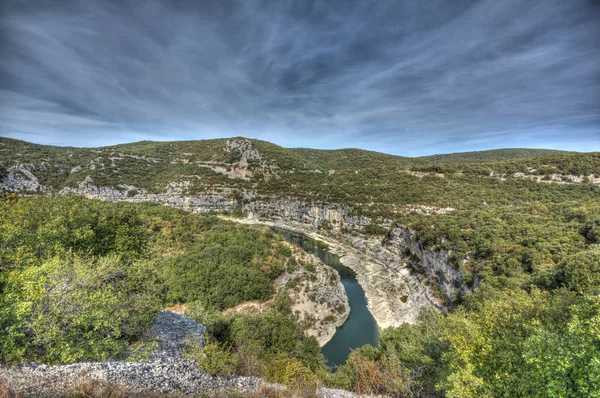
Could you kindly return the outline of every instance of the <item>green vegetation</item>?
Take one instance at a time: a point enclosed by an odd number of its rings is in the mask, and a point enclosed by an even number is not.
[[[500,297],[493,293],[485,297],[479,293],[480,300],[468,302],[464,309],[449,315],[445,323],[444,337],[450,342],[450,348],[444,358],[452,374],[442,383],[450,397],[493,396],[520,396],[543,397],[553,396],[580,397],[591,397],[600,395],[596,387],[600,381],[600,343],[599,339],[600,309],[598,297],[579,296],[562,289],[552,294],[533,288],[529,293],[522,290],[505,291]]]
[[[251,201],[291,198],[310,204],[335,204],[344,208],[352,215],[377,221],[362,232],[380,237],[394,221],[412,228],[426,248],[446,251],[473,292],[452,299],[450,314],[424,311],[417,324],[386,329],[377,347],[366,346],[353,352],[347,363],[334,372],[327,371],[315,340],[307,337],[289,309],[289,299],[278,294],[267,312],[253,315],[221,315],[221,311],[248,300],[264,301],[273,297],[272,280],[297,266],[290,251],[270,230],[246,227],[149,204],[113,204],[74,198],[6,197],[0,208],[0,359],[6,363],[33,360],[55,363],[114,357],[146,351],[139,335],[165,304],[190,303],[188,313],[208,326],[211,336],[205,351],[187,353],[212,374],[257,374],[298,389],[327,385],[363,393],[410,397],[597,397],[600,373],[600,187],[586,178],[590,175],[600,176],[600,154],[518,149],[445,155],[411,159],[355,149],[330,151],[287,149],[258,140],[250,140],[262,158],[250,161],[248,178],[232,178],[206,166],[235,169],[242,154],[225,150],[225,140],[162,143],[146,142],[92,149],[49,147],[0,138],[0,175],[5,175],[11,166],[29,163],[31,172],[52,191],[79,184],[89,174],[99,186],[135,185],[137,192],[164,193],[169,182],[191,181],[186,195],[224,191],[236,204],[237,217]],[[557,184],[552,174],[585,176],[582,182]],[[448,213],[422,212],[424,206],[456,209]],[[324,222],[321,231],[328,234],[338,228],[333,222]]]
[[[447,316],[429,312],[423,313],[418,324],[384,330],[378,348],[365,347],[356,351],[330,381],[331,385],[366,393],[379,393],[400,396],[496,397],[505,396],[558,397],[599,397],[597,388],[600,378],[600,312],[598,297],[600,290],[600,252],[596,233],[600,211],[599,201],[582,198],[564,202],[548,200],[516,206],[490,206],[483,209],[461,210],[446,214],[431,215],[407,214],[397,218],[399,222],[411,226],[427,248],[447,250],[469,284],[477,287],[474,292],[454,301],[462,303]]]
[[[206,325],[210,333],[207,346],[199,351],[196,345],[191,345],[186,354],[197,361],[198,365],[211,374],[216,375],[242,374],[249,375],[264,375],[270,381],[284,384],[295,389],[305,389],[316,386],[318,374],[327,374],[328,370],[324,363],[324,358],[315,337],[305,337],[302,327],[291,313],[289,296],[278,294],[269,310],[259,314],[247,315],[238,314],[222,315],[213,309],[208,309],[198,302],[191,303],[187,314]]]
[[[234,356],[230,348],[219,342],[207,336],[206,346],[201,349],[199,349],[197,345],[189,345],[184,352],[186,356],[196,361],[200,367],[210,374],[216,376],[226,376],[232,374],[237,370],[236,367],[238,360]]]
[[[53,364],[64,364],[78,361],[116,359],[145,360],[157,345],[144,336],[160,310],[167,304],[190,302],[189,314],[207,325],[214,337],[207,336],[207,347],[198,352],[198,343],[191,342],[186,353],[208,372],[217,375],[239,374],[262,375],[296,389],[316,385],[317,372],[327,372],[316,339],[306,337],[290,309],[291,300],[283,294],[274,295],[272,280],[283,272],[291,258],[291,250],[268,228],[249,227],[220,220],[212,216],[199,216],[152,204],[117,204],[72,197],[39,197],[19,198],[10,194],[0,200],[0,289],[0,361],[5,364],[35,361]],[[248,300],[266,300],[274,297],[272,310],[258,315],[222,316],[219,311]]]
[[[566,290],[560,290],[552,294],[534,288],[529,292],[517,288],[501,292],[488,289],[480,290],[468,299],[463,307],[447,316],[426,312],[422,316],[419,324],[386,329],[377,348],[367,346],[353,352],[347,363],[335,373],[330,384],[364,393],[383,393],[399,396],[497,397],[502,396],[553,397],[597,397],[599,393],[596,387],[600,381],[600,303],[597,296],[582,296]]]
[[[343,205],[354,215],[374,218],[392,218],[400,205],[423,205],[472,210],[497,205],[522,205],[533,201],[558,202],[597,197],[599,188],[585,181],[569,185],[541,184],[513,176],[517,172],[539,176],[554,174],[573,175],[600,175],[600,153],[581,153],[516,149],[449,155],[445,157],[407,158],[356,149],[326,151],[309,149],[287,149],[260,140],[249,140],[261,156],[260,162],[252,160],[253,177],[249,179],[233,178],[206,167],[208,163],[218,164],[227,169],[239,166],[229,163],[238,160],[239,151],[226,151],[226,140],[171,142],[143,142],[98,148],[75,148],[42,146],[0,137],[0,166],[6,169],[15,165],[29,163],[37,166],[32,172],[40,182],[57,190],[67,186],[77,186],[88,174],[98,186],[128,185],[154,193],[163,193],[170,182],[189,181],[188,195],[211,190],[231,189],[238,194],[250,190],[265,198],[293,197],[311,203],[334,203]],[[416,176],[410,172],[425,173]]]
[[[191,302],[199,299],[206,305],[221,310],[232,307],[244,301],[255,300],[263,301],[273,296],[272,281],[284,271],[286,262],[290,252],[281,244],[273,241],[276,236],[268,229],[251,229],[230,223],[223,223],[212,227],[195,246],[184,254],[170,256],[160,263],[168,290],[167,299],[169,303]]]
[[[211,309],[224,309],[246,300],[266,300],[273,296],[272,280],[282,272],[290,252],[269,229],[260,229],[228,223],[209,216],[196,216],[156,205],[113,204],[74,197],[47,198],[43,197],[19,198],[12,196],[0,201],[0,290],[0,357],[3,363],[37,360],[49,363],[68,363],[84,360],[99,360],[124,356],[132,343],[131,351],[136,352],[135,343],[152,324],[156,315],[165,304],[201,300]]]
[[[512,148],[510,149],[501,149],[482,151],[447,154],[440,154],[420,157],[419,159],[435,162],[452,163],[476,163],[483,162],[487,163],[497,161],[505,161],[519,159],[529,159],[554,154],[563,154],[567,152],[555,150],[518,148]]]
[[[476,279],[499,288],[506,286],[518,286],[525,289],[530,283],[546,289],[556,288],[558,278],[573,278],[573,269],[564,266],[565,260],[580,272],[585,272],[586,276],[574,276],[579,280],[590,277],[594,272],[592,244],[596,243],[595,226],[600,216],[600,205],[598,201],[582,199],[578,201],[569,201],[562,203],[534,203],[518,206],[497,206],[479,210],[462,210],[444,214],[426,216],[420,215],[406,215],[397,218],[398,222],[412,227],[418,234],[420,241],[427,247],[452,252],[453,265],[461,271],[469,284]],[[578,262],[570,258],[577,254]]]

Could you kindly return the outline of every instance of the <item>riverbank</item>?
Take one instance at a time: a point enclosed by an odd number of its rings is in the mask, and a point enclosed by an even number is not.
[[[292,301],[291,310],[296,314],[307,335],[314,336],[321,347],[328,343],[334,336],[337,328],[346,322],[350,313],[350,308],[347,295],[340,279],[340,275],[333,269],[325,264],[316,256],[308,253],[300,248],[294,254],[298,265],[295,271],[280,276],[276,281],[277,290],[286,292]]]
[[[347,295],[340,279],[340,275],[333,269],[322,262],[318,257],[290,244],[296,264],[294,270],[290,270],[276,279],[274,283],[276,291],[284,291],[291,300],[291,311],[297,315],[306,335],[315,337],[320,347],[326,345],[334,336],[337,328],[345,323],[350,313],[350,308]],[[256,314],[271,309],[274,299],[265,302],[251,301],[244,302],[234,307],[224,310],[221,314],[226,315],[234,313],[247,314]]]
[[[254,225],[264,225],[291,231],[302,234],[310,238],[324,243],[329,246],[330,252],[339,256],[341,263],[356,272],[356,279],[365,292],[368,308],[381,329],[392,326],[397,327],[404,323],[415,323],[420,309],[426,307],[435,307],[427,290],[419,278],[407,268],[403,266],[402,259],[384,250],[381,246],[381,240],[359,236],[324,236],[300,223],[294,222],[285,222],[261,219],[235,218],[220,216],[224,219],[240,223]]]

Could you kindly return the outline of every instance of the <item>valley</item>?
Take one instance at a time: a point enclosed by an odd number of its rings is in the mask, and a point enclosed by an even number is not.
[[[116,336],[109,344],[98,335],[100,348],[82,346],[59,358],[52,356],[59,339],[31,340],[26,330],[46,330],[37,300],[56,300],[44,280],[55,280],[57,290],[66,289],[60,280],[71,264],[80,273],[68,277],[85,280],[98,261],[119,275],[155,281],[156,289],[147,291],[153,307],[143,307],[138,326],[148,325],[159,307],[185,305],[187,314],[209,330],[207,347],[189,354],[201,368],[218,377],[230,374],[264,377],[269,383],[295,384],[285,377],[288,368],[305,375],[301,383],[373,394],[403,395],[407,391],[421,391],[422,396],[460,396],[462,377],[473,380],[474,391],[493,393],[510,388],[515,395],[543,396],[543,377],[534,359],[554,341],[547,333],[558,333],[562,345],[587,349],[586,355],[571,358],[571,369],[585,369],[598,348],[591,321],[598,317],[596,301],[600,210],[600,154],[534,150],[506,150],[409,158],[353,149],[331,151],[284,148],[262,141],[240,138],[184,142],[145,142],[98,148],[51,147],[0,138],[0,189],[3,193],[3,283],[5,324],[14,326],[1,349],[4,363],[26,360],[65,363],[112,358],[140,338],[124,323],[121,333],[130,333],[127,342]],[[380,380],[395,380],[392,384],[367,382],[361,378],[367,368]],[[347,280],[327,264],[349,268],[353,276]],[[107,272],[110,288],[129,293],[129,285],[113,285],[112,271]],[[565,357],[546,352],[545,361],[552,365]],[[32,285],[24,283],[29,277],[39,281],[39,291]],[[508,375],[504,383],[497,382],[499,374]],[[521,383],[523,372],[528,374],[529,383]],[[122,229],[128,230],[122,237],[112,236]],[[305,247],[306,251],[289,244],[286,240]],[[501,354],[506,362],[493,362]]]

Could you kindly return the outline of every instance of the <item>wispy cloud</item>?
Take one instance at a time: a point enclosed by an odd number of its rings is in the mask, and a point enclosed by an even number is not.
[[[193,139],[239,135],[261,138],[285,145],[333,148],[352,146],[408,155],[509,146],[549,146],[568,149],[600,150],[600,4],[589,0],[487,0],[458,2],[438,1],[238,1],[48,1],[34,5],[29,1],[6,0],[0,9],[0,134],[40,142],[90,146],[143,139]]]

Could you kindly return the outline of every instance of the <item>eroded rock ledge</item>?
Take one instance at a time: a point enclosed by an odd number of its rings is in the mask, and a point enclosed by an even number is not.
[[[295,256],[298,264],[296,271],[282,275],[276,282],[277,290],[284,290],[292,300],[292,311],[297,314],[300,324],[305,328],[305,334],[316,338],[320,346],[324,346],[335,335],[336,329],[346,321],[350,313],[350,308],[347,296],[338,273],[315,256],[304,252],[301,248],[296,248]]]

